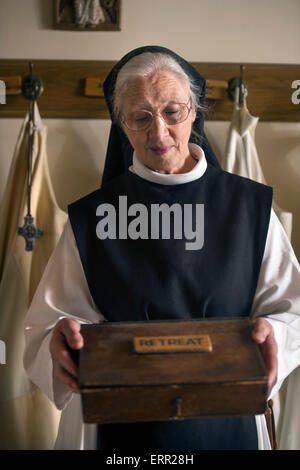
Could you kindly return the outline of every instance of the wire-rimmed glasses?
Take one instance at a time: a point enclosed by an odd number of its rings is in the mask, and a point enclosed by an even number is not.
[[[192,107],[187,105],[190,103],[190,98],[187,104],[184,103],[170,102],[161,110],[155,113],[149,110],[145,109],[140,109],[133,112],[122,118],[122,122],[129,130],[136,131],[140,131],[147,130],[151,126],[154,116],[158,115],[162,118],[167,125],[175,125],[184,122],[188,117]]]

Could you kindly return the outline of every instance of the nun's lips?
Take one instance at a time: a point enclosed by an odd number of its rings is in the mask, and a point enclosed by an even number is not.
[[[161,146],[157,147],[150,147],[150,150],[157,155],[163,155],[167,153],[171,150],[172,146],[164,146],[160,147]]]

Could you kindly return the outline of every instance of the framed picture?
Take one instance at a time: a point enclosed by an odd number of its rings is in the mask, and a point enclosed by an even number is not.
[[[120,31],[120,20],[121,0],[54,0],[54,28],[64,30],[91,31]]]

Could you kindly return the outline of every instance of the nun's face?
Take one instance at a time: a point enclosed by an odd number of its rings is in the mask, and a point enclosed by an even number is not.
[[[191,105],[190,98],[187,88],[181,82],[178,77],[170,72],[163,71],[157,73],[151,78],[138,78],[131,81],[127,86],[122,101],[122,105],[121,120],[129,120],[131,116],[138,115],[143,109],[154,113],[152,121],[146,130],[130,130],[123,123],[123,129],[136,153],[137,158],[146,166],[151,169],[163,173],[184,173],[191,170],[195,164],[189,152],[188,143],[190,136],[193,123],[196,117],[195,109],[191,109],[186,120],[174,125],[167,124],[159,113],[166,113],[174,103],[185,103],[190,109]]]

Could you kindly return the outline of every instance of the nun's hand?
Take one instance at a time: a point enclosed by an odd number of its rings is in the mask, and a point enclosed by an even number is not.
[[[259,345],[265,365],[268,376],[268,386],[270,391],[276,380],[278,368],[277,351],[278,350],[276,341],[274,335],[273,328],[267,320],[263,318],[259,318],[253,321],[252,337],[255,342]]]
[[[54,329],[51,341],[50,342],[50,351],[52,358],[55,377],[64,384],[69,386],[74,393],[80,393],[78,381],[78,367],[72,358],[72,352],[77,351],[83,347],[83,338],[80,332],[81,325],[78,321],[68,318],[64,318],[57,323]]]

